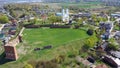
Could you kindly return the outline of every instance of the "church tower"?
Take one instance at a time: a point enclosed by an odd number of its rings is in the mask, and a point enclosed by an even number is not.
[[[69,22],[69,9],[64,10],[63,8],[62,13],[62,21],[65,22]]]
[[[12,60],[17,60],[18,59],[17,50],[16,52],[16,47],[14,46],[4,46],[6,57],[4,58]]]
[[[16,46],[19,42],[19,40],[17,39],[12,40],[14,41],[9,42],[4,45],[5,55],[6,55],[5,58],[8,59],[13,60],[17,60],[18,58],[17,49],[16,51]]]

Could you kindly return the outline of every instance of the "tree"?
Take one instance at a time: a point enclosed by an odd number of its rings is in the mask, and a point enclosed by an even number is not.
[[[111,50],[118,50],[119,49],[119,45],[116,45],[112,43],[109,43],[111,44],[107,47]]]
[[[116,19],[113,17],[110,18],[111,21],[115,21]]]
[[[98,20],[97,15],[93,14],[91,17],[94,23],[96,23],[96,25],[98,25],[101,19],[99,19]]]
[[[97,17],[98,16],[94,14],[90,17],[93,19],[96,19]]]
[[[17,14],[15,12],[15,10],[14,12],[11,8],[10,11],[9,11],[11,16],[16,17],[17,17]]]
[[[113,38],[112,38],[108,40],[110,42],[108,48],[111,50],[118,50],[119,49],[119,45],[116,45],[116,40]]]
[[[57,63],[55,63],[51,61],[38,61],[37,66],[36,64],[36,68],[58,68],[58,67]]]
[[[31,20],[29,20],[30,23],[35,24],[37,23],[37,19],[35,18]]]
[[[92,29],[88,29],[87,34],[89,35],[93,35],[94,31]]]
[[[80,19],[75,19],[75,21],[79,24],[77,25],[81,25],[83,23],[83,19],[82,18]]]
[[[54,15],[49,17],[49,21],[52,23],[61,22],[61,17],[55,16]]]
[[[9,21],[8,17],[5,15],[0,15],[0,23],[8,23]]]
[[[85,46],[89,48],[94,46],[98,40],[96,36],[94,35],[92,36],[91,36],[86,40],[85,45]]]

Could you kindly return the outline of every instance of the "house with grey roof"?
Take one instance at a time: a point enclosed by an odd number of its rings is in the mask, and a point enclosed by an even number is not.
[[[120,51],[110,51],[110,54],[115,57],[120,59]]]
[[[112,22],[105,22],[107,23],[102,22],[99,24],[99,28],[101,31],[105,30],[105,32],[101,35],[102,39],[106,40],[110,38],[110,35],[112,30],[114,26]]]
[[[120,39],[120,31],[116,32],[116,33],[114,37],[117,41],[118,40]]]

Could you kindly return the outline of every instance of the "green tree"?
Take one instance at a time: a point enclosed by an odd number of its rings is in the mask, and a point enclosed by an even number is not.
[[[101,20],[101,17],[100,19],[96,16],[98,15],[93,14],[91,17],[95,24],[98,25]]]
[[[83,19],[82,18],[80,19],[75,19],[75,20],[77,23],[79,25],[83,23]]]
[[[37,19],[35,18],[31,20],[29,20],[30,23],[35,24],[37,23]]]
[[[16,17],[17,17],[17,14],[15,12],[15,10],[14,12],[11,8],[10,11],[9,11],[11,16]]]
[[[96,36],[94,35],[92,36],[91,36],[86,40],[85,45],[85,46],[89,48],[94,46],[98,40]]]
[[[100,22],[100,21],[104,22],[108,20],[107,18],[101,17],[96,18],[99,19],[96,21]]]
[[[0,15],[0,23],[8,23],[9,21],[8,17],[5,15]]]
[[[108,48],[112,50],[118,50],[119,49],[119,45],[116,45],[116,40],[113,38],[112,38],[108,40],[110,42]]]
[[[52,23],[61,22],[61,17],[55,16],[54,15],[49,17],[49,21]]]
[[[115,21],[116,19],[113,17],[110,18],[111,21]]]
[[[108,47],[110,50],[118,50],[119,49],[119,45],[116,45],[112,43],[110,43]]]

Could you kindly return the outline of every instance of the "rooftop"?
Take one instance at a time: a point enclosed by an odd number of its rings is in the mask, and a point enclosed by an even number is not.
[[[120,65],[120,59],[116,58],[115,58],[111,56],[106,55],[107,58],[108,56],[108,58],[113,60],[119,67]]]
[[[118,58],[120,58],[120,52],[118,51],[111,51],[110,53],[114,56]]]

